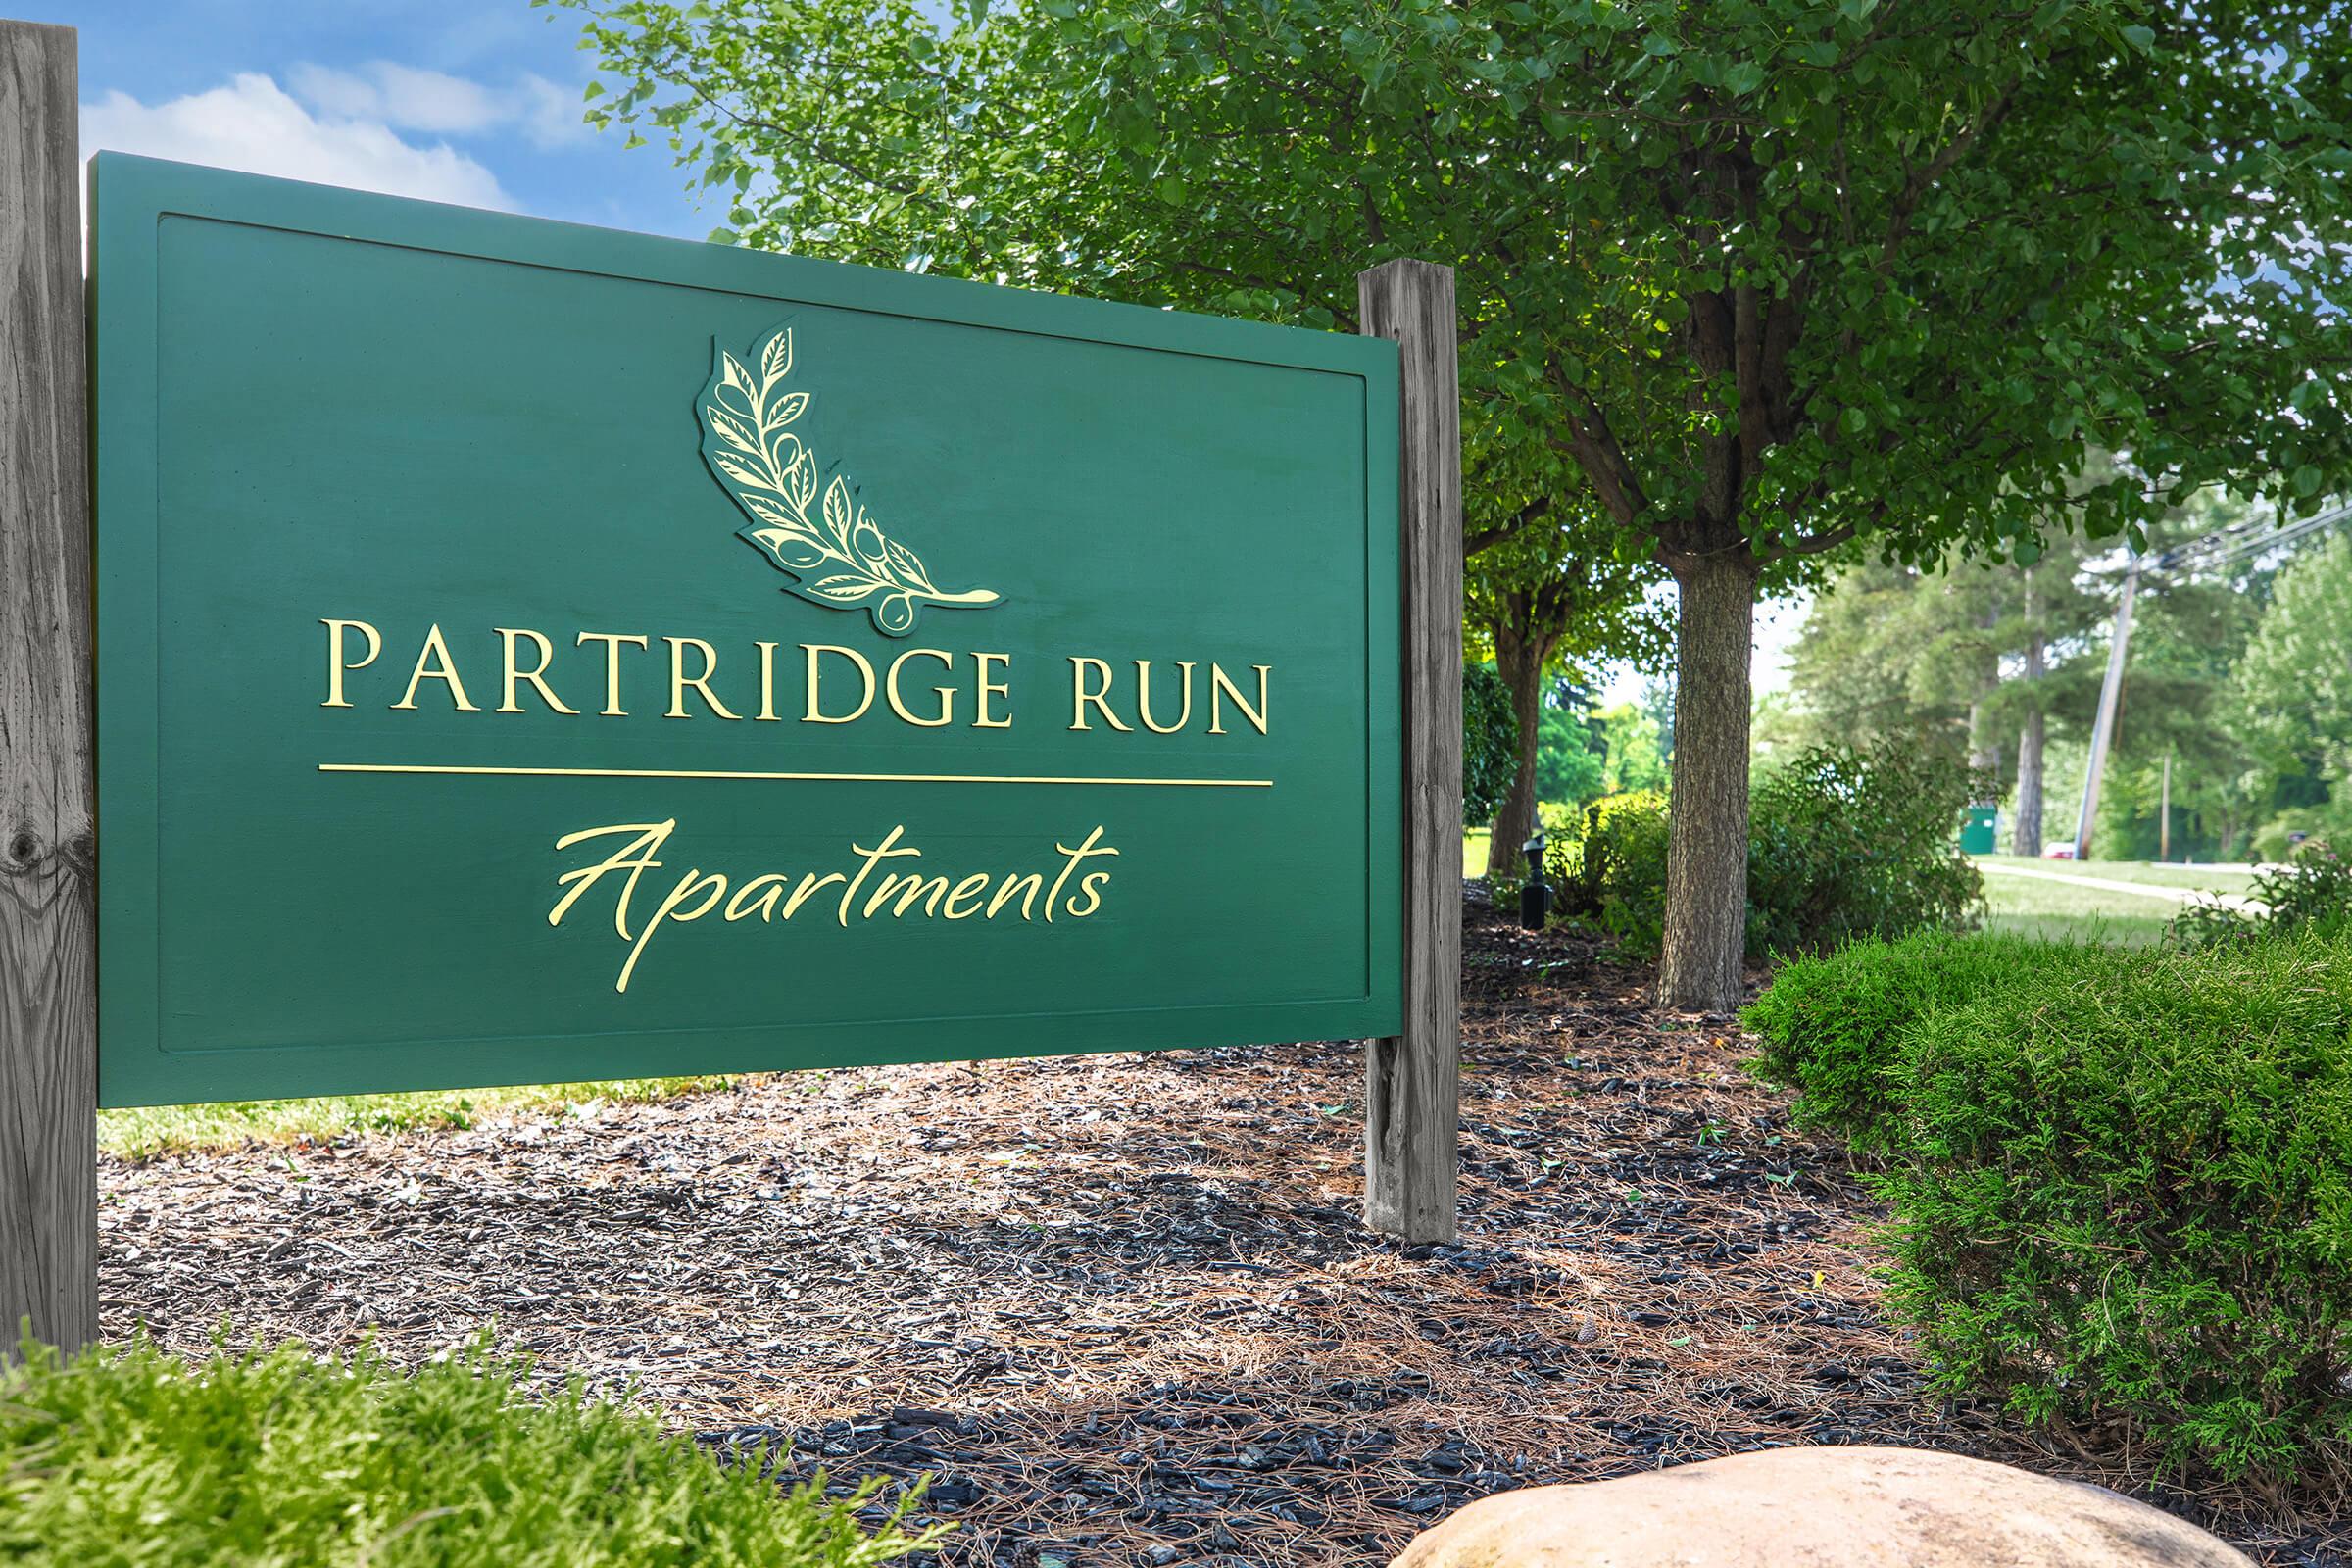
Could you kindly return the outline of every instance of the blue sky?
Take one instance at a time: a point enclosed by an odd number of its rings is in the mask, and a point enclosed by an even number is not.
[[[526,0],[15,0],[14,14],[79,29],[83,155],[103,147],[682,237],[701,238],[722,220],[716,205],[698,207],[664,149],[622,150],[620,134],[596,132],[578,122],[591,58],[577,50],[577,15],[529,7]]]

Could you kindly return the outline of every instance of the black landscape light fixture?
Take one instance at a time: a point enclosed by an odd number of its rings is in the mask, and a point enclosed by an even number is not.
[[[1545,834],[1540,829],[1522,846],[1527,864],[1526,878],[1520,897],[1522,925],[1528,930],[1542,930],[1546,925],[1552,893],[1544,875],[1543,859],[1546,842]]]

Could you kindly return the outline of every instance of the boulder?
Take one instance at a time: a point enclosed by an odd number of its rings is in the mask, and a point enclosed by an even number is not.
[[[2059,1480],[1978,1459],[1903,1448],[1834,1446],[1768,1449],[1598,1483],[1527,1489],[1489,1497],[1465,1507],[1410,1544],[1392,1568],[2255,1568],[2245,1555],[2171,1515],[2099,1487]]]

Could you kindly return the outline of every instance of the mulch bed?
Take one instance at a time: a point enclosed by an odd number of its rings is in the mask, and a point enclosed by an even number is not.
[[[1414,1534],[1475,1496],[1521,1485],[1592,1480],[1773,1445],[1893,1444],[1974,1453],[2119,1487],[2205,1524],[2272,1565],[2347,1568],[2352,1530],[2248,1494],[2173,1495],[2096,1433],[2024,1437],[1990,1411],[1927,1396],[1907,1338],[1881,1318],[1865,1234],[1875,1216],[1838,1149],[1788,1128],[1783,1098],[1750,1080],[1734,1021],[1651,1011],[1642,974],[1570,938],[1526,935],[1475,909],[1465,963],[1461,1245],[1403,1248],[1359,1226],[1362,1054],[1348,1043],[791,1074],[668,1102],[103,1167],[101,1290],[107,1330],[201,1351],[218,1331],[339,1349],[369,1334],[393,1356],[421,1360],[496,1324],[500,1346],[535,1356],[541,1375],[633,1396],[718,1451],[798,1475],[934,1477],[919,1516],[956,1521],[946,1562],[1009,1568],[1383,1563]]]

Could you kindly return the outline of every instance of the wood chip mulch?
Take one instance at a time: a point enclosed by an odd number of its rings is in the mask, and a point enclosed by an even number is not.
[[[1779,1444],[1896,1444],[1973,1453],[2120,1487],[2205,1524],[2272,1565],[2352,1566],[2352,1527],[2276,1498],[2163,1491],[2138,1457],[2088,1432],[2024,1437],[1992,1411],[1925,1396],[1910,1343],[1881,1317],[1866,1230],[1876,1217],[1838,1150],[1788,1128],[1783,1098],[1750,1080],[1733,1020],[1653,1012],[1638,972],[1571,938],[1527,936],[1475,909],[1466,957],[1461,1245],[1402,1248],[1359,1226],[1362,1054],[1349,1042],[759,1077],[725,1093],[424,1132],[104,1164],[101,1289],[106,1329],[201,1352],[227,1319],[235,1337],[343,1349],[368,1334],[396,1358],[423,1359],[491,1326],[541,1372],[632,1396],[715,1449],[794,1475],[933,1477],[920,1516],[956,1521],[945,1562],[1004,1568],[1383,1563],[1410,1537],[1475,1496],[1522,1485],[1595,1479]]]

